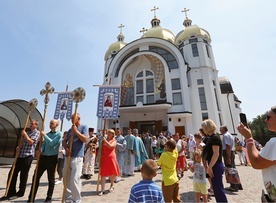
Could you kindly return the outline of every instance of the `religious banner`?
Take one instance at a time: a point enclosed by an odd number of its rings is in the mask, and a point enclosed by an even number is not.
[[[72,111],[73,102],[72,99],[72,92],[59,92],[58,95],[57,100],[56,107],[54,115],[54,119],[58,119],[63,120],[65,116],[68,121],[71,119]]]
[[[114,119],[118,117],[120,100],[120,86],[108,85],[104,85],[99,87],[98,103],[97,112],[97,117],[99,118],[110,119]]]

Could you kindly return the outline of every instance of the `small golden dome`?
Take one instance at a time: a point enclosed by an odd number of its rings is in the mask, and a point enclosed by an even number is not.
[[[206,40],[209,41],[211,41],[211,38],[209,32],[202,28],[200,28],[196,25],[191,25],[186,27],[185,28],[185,29],[179,33],[176,37],[175,44],[178,45],[181,41],[186,40],[192,37],[201,37]]]
[[[105,60],[107,60],[108,56],[112,54],[115,54],[126,45],[126,43],[121,41],[117,42],[115,42],[110,45],[107,52],[106,52],[105,56]]]
[[[111,44],[108,49],[105,55],[105,58],[103,59],[108,60],[106,59],[110,56],[108,55],[115,54],[127,44],[127,43],[124,42],[124,37],[122,33],[120,33],[117,37],[118,41]]]

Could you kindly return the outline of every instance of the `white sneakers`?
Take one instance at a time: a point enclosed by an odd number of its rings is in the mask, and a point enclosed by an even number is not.
[[[55,183],[55,185],[57,185],[63,182],[61,180],[57,180]]]

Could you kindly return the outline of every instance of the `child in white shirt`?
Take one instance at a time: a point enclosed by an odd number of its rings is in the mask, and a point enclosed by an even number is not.
[[[200,197],[202,197],[202,201],[206,203],[207,203],[207,193],[208,195],[207,188],[206,173],[205,168],[202,163],[202,161],[201,150],[197,149],[194,152],[194,160],[193,162],[189,162],[189,169],[194,173],[193,178],[193,183],[195,195],[195,202],[200,202]]]

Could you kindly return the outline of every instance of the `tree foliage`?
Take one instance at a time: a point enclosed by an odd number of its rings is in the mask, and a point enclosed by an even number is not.
[[[261,114],[263,115],[260,115],[255,118],[253,118],[253,121],[249,123],[252,133],[254,139],[257,141],[263,146],[268,142],[271,137],[275,137],[276,135],[276,133],[268,130],[266,122],[265,123],[266,114]]]

